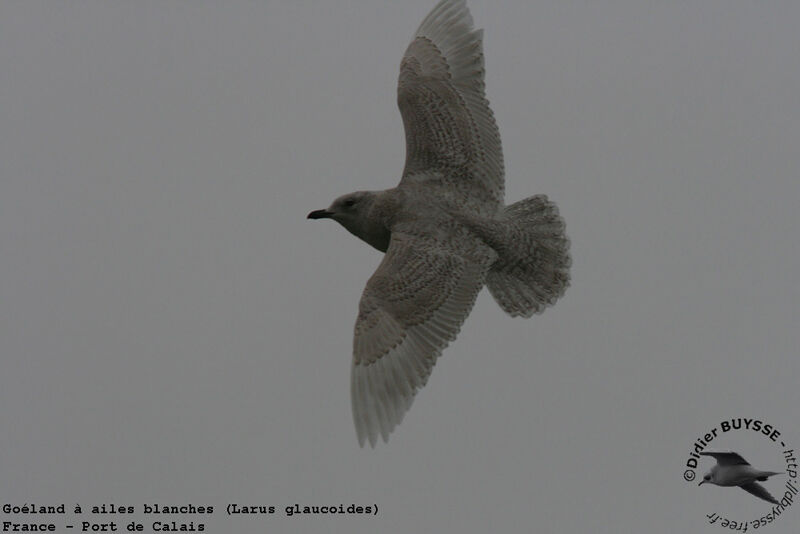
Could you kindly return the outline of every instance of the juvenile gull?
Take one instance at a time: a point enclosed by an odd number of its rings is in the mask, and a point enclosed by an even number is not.
[[[753,468],[742,456],[734,452],[700,452],[699,454],[715,458],[717,462],[703,478],[698,485],[709,483],[721,486],[736,486],[764,500],[776,504],[780,503],[761,485],[756,481],[765,481],[771,476],[781,474],[780,472],[764,471]]]
[[[484,63],[482,49],[482,30],[476,30],[464,0],[442,0],[423,21],[401,60],[397,100],[404,123],[406,139],[406,164],[398,187],[383,191],[361,191],[339,197],[327,209],[310,212],[309,219],[329,218],[386,255],[362,292],[355,329],[351,382],[352,411],[358,440],[362,447],[367,439],[374,448],[379,433],[385,442],[408,410],[417,391],[424,386],[440,353],[456,336],[484,283],[502,309],[512,316],[530,317],[556,302],[568,286],[570,259],[564,223],[554,203],[541,194],[504,206],[504,164],[499,133],[484,93]]]

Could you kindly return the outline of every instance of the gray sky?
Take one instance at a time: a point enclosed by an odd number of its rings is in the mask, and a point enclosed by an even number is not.
[[[693,441],[724,418],[760,418],[780,428],[788,444],[800,448],[798,362],[800,193],[799,6],[796,2],[719,0],[660,2],[468,1],[477,25],[484,28],[488,92],[505,146],[508,203],[543,192],[559,203],[572,242],[573,282],[560,304],[529,320],[507,318],[485,291],[388,445],[359,450],[351,421],[349,387],[352,330],[362,289],[381,255],[331,222],[306,221],[305,214],[352,190],[394,187],[406,153],[394,87],[402,51],[434,1],[380,2],[355,0],[322,2],[1,2],[0,18],[0,502],[23,504],[193,504],[218,506],[205,531],[258,532],[713,532],[703,515],[712,511],[753,519],[770,508],[740,490],[687,484],[681,476]],[[767,438],[744,432],[715,441],[715,449],[734,449],[760,468],[782,467]],[[293,504],[379,504],[378,517],[283,517],[282,507]],[[278,506],[275,517],[229,519],[220,508],[230,502]],[[766,532],[789,532],[800,518],[798,502]],[[785,479],[764,484],[777,493]]]

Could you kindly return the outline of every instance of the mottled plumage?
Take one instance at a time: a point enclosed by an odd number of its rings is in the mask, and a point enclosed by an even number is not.
[[[457,333],[472,308],[478,293],[485,283],[501,307],[511,315],[528,317],[555,303],[569,285],[569,244],[556,205],[543,196],[535,196],[505,207],[503,155],[498,130],[484,93],[484,74],[481,30],[475,30],[464,0],[442,0],[424,20],[401,60],[397,99],[406,131],[406,165],[398,187],[378,192],[363,191],[341,196],[328,209],[311,212],[309,219],[332,218],[355,235],[386,254],[364,290],[355,327],[351,388],[353,415],[359,443],[375,445],[379,434],[385,441],[411,405],[415,394],[426,382],[439,355]]]

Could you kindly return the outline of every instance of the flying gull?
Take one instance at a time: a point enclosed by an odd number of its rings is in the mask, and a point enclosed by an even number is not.
[[[783,473],[768,471],[763,471],[753,468],[742,456],[734,452],[700,452],[701,455],[714,457],[717,462],[703,478],[698,485],[709,483],[721,486],[736,486],[764,500],[776,504],[780,503],[761,485],[756,481],[765,481],[771,476]]]
[[[367,441],[374,447],[379,434],[385,441],[407,412],[417,391],[424,386],[440,353],[456,336],[484,283],[502,309],[512,316],[529,317],[554,304],[569,286],[569,242],[557,206],[542,194],[505,206],[504,201],[504,167],[500,136],[484,92],[484,60],[482,50],[482,30],[476,30],[464,0],[442,0],[423,21],[401,60],[398,87],[398,105],[404,122],[406,141],[406,160],[399,186],[385,191],[361,191],[338,197],[327,209],[310,212],[308,219],[330,218],[385,255],[362,293],[355,328],[351,381],[352,413],[360,446]]]

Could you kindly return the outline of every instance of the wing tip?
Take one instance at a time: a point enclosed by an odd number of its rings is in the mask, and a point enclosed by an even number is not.
[[[373,449],[377,445],[379,436],[387,444],[391,434],[402,421],[411,404],[416,390],[412,388],[408,391],[398,388],[396,382],[398,378],[394,370],[389,369],[389,362],[384,361],[385,357],[367,364],[353,362],[351,374],[351,402],[355,428],[359,446],[363,448],[367,441]]]
[[[458,24],[462,24],[467,26],[471,29],[474,24],[473,19],[465,0],[441,0],[429,13],[422,21],[416,33],[417,36],[425,35],[429,31],[439,26]]]

